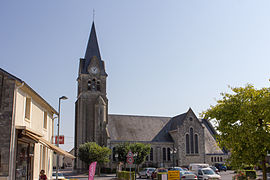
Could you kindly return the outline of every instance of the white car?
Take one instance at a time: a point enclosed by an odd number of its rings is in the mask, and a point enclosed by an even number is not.
[[[141,178],[145,177],[146,178],[150,178],[152,174],[156,169],[157,168],[144,168],[143,170],[139,172],[139,177]]]
[[[198,175],[198,179],[201,180],[221,180],[221,176],[217,174],[210,168],[201,168],[203,169],[199,169],[197,175]]]
[[[62,173],[58,173],[58,179],[66,180],[66,179]],[[56,179],[56,174],[57,173],[53,172],[52,177],[53,180]]]

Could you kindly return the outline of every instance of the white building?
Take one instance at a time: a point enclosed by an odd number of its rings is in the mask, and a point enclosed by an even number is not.
[[[0,180],[5,179],[13,180],[14,179],[26,179],[28,180],[39,179],[39,173],[41,169],[44,169],[49,180],[52,174],[53,150],[59,154],[73,158],[74,156],[59,148],[52,144],[53,131],[54,127],[54,115],[58,114],[56,110],[52,107],[37,93],[28,85],[23,81],[0,68],[0,144],[1,142],[0,151]]]

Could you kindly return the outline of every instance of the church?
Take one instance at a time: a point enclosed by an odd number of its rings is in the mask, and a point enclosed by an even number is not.
[[[100,53],[94,22],[93,21],[84,59],[80,59],[79,63],[77,99],[75,103],[75,137],[74,151],[76,158],[78,153],[78,149],[80,145],[86,142],[95,142],[100,145],[109,147],[112,151],[110,166],[113,169],[117,164],[115,155],[113,151],[115,146],[120,143],[127,142],[137,142],[151,144],[151,149],[150,153],[146,159],[144,166],[158,167],[187,166],[191,163],[204,163],[213,164],[219,162],[225,162],[228,156],[227,152],[219,148],[215,139],[216,131],[208,120],[198,118],[190,107],[187,111],[176,116],[172,117],[147,116],[129,115],[120,115],[108,114],[108,100],[106,90],[106,82],[108,74],[106,73],[104,60],[102,60]],[[83,164],[77,157],[74,163],[74,170],[80,171],[85,168]]]

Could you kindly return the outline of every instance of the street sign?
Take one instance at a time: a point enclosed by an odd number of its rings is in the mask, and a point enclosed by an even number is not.
[[[180,171],[178,171],[172,170],[173,171],[169,170],[171,171],[168,171],[168,180],[179,180],[180,178]]]
[[[132,165],[134,161],[133,157],[128,157],[127,159],[127,163],[131,165],[131,163]]]
[[[65,136],[61,135],[59,137],[59,144],[64,144],[64,137]],[[59,136],[55,136],[55,144],[57,144],[57,137]]]
[[[130,151],[132,150],[130,150],[127,155],[126,157],[132,157],[133,159],[133,153]]]

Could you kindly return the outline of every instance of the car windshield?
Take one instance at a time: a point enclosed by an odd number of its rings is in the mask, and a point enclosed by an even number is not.
[[[181,168],[173,167],[175,168],[170,168],[167,170],[176,170],[183,171],[183,169]]]
[[[204,174],[211,175],[216,174],[212,171],[214,170],[207,169],[206,170],[202,170]]]

